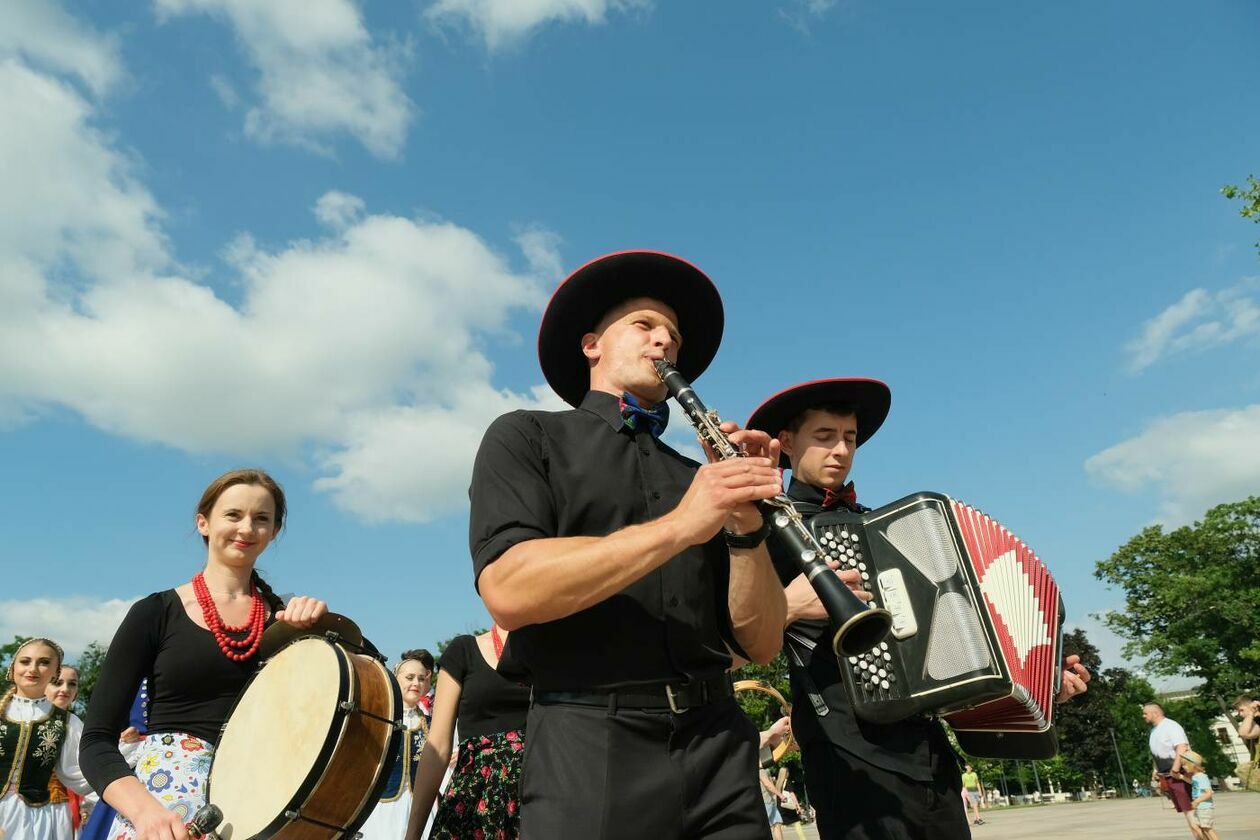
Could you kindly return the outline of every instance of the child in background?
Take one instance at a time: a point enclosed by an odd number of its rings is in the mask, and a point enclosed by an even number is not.
[[[1192,750],[1186,750],[1182,755],[1182,776],[1191,786],[1192,805],[1194,809],[1200,835],[1203,840],[1221,840],[1214,826],[1215,809],[1213,799],[1213,791],[1209,777],[1205,774],[1201,755]]]

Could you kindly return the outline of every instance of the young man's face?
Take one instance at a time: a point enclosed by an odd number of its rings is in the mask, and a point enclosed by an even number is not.
[[[656,402],[665,399],[666,389],[655,370],[653,360],[666,359],[675,363],[682,340],[674,311],[663,303],[649,298],[639,298],[627,301],[607,313],[595,331],[583,337],[583,352],[591,363],[591,388],[618,394],[628,391],[640,399]]]
[[[851,471],[856,448],[857,415],[839,415],[820,410],[811,409],[806,412],[804,420],[795,432],[781,431],[779,438],[783,450],[790,458],[794,477],[816,487],[833,490],[843,487]]]

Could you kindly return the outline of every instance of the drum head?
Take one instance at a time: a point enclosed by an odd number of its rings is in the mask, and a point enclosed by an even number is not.
[[[250,682],[230,716],[216,750],[209,777],[209,801],[223,810],[224,821],[218,832],[224,840],[245,840],[263,831],[290,807],[290,803],[320,775],[319,757],[336,726],[339,732],[342,720],[336,715],[338,703],[348,695],[348,677],[338,649],[322,638],[299,639],[271,658]]]

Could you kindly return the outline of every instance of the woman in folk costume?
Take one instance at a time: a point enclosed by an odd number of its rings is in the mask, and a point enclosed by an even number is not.
[[[107,836],[112,840],[187,840],[186,822],[205,802],[205,789],[215,745],[234,702],[258,666],[257,652],[264,628],[274,620],[306,628],[328,612],[324,602],[299,595],[284,605],[257,573],[254,563],[282,528],[285,514],[284,493],[274,479],[261,470],[235,470],[217,478],[206,488],[196,509],[195,524],[208,550],[205,566],[189,583],[145,597],[132,606],[111,643],[92,698],[81,749],[85,775],[118,812]],[[148,729],[134,771],[119,750],[118,735],[125,728],[136,688],[144,677],[149,683]]]
[[[57,708],[69,711],[78,697],[80,676],[77,667],[63,664],[57,677],[50,681],[46,689],[46,698]],[[50,780],[51,803],[55,804],[64,802],[68,804],[74,838],[79,837],[85,814],[91,811],[84,805],[84,797],[72,789],[67,789],[55,775]]]
[[[394,671],[402,696],[404,709],[403,720],[405,733],[400,742],[400,754],[378,803],[360,830],[364,840],[401,840],[405,833],[412,805],[412,795],[421,754],[428,735],[432,711],[430,691],[434,661],[432,656],[426,649],[404,651]]]
[[[0,837],[25,840],[72,840],[73,832],[69,804],[63,796],[60,802],[52,802],[52,780],[94,802],[97,798],[79,767],[78,753],[83,724],[76,715],[51,703],[46,696],[46,687],[60,672],[63,654],[58,644],[44,638],[34,638],[23,643],[14,654],[8,676],[14,686],[0,698],[0,822]]]

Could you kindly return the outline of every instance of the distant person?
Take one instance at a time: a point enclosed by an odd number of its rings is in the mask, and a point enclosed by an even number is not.
[[[1240,737],[1248,747],[1248,752],[1254,756],[1257,743],[1260,739],[1260,703],[1250,696],[1242,695],[1235,699],[1234,704],[1236,712],[1240,719],[1237,728]]]
[[[1219,840],[1219,835],[1215,829],[1215,812],[1211,782],[1204,770],[1202,757],[1192,750],[1186,750],[1182,755],[1183,780],[1188,780],[1191,787],[1192,803],[1196,820],[1202,840]]]
[[[765,806],[773,840],[783,840],[783,827],[784,821],[779,806],[784,794],[777,787],[766,769],[763,767],[759,769],[759,780],[763,802]]]
[[[978,775],[970,764],[966,764],[962,774],[963,796],[967,805],[972,811],[972,825],[983,825],[984,822],[980,815],[980,806],[984,793],[983,786]]]
[[[1170,798],[1176,810],[1184,815],[1193,836],[1199,838],[1190,816],[1192,810],[1189,784],[1181,778],[1182,756],[1190,747],[1183,727],[1175,721],[1165,716],[1163,708],[1159,703],[1152,702],[1143,705],[1143,717],[1152,727],[1149,738],[1149,747],[1154,759],[1152,778]]]
[[[51,680],[46,689],[46,697],[53,706],[63,710],[70,711],[79,694],[79,672],[76,667],[62,664],[59,675]],[[69,807],[69,813],[74,836],[78,836],[86,815],[92,810],[84,805],[84,797],[72,789],[67,789],[54,774],[49,783],[51,799],[50,804],[66,803]]]
[[[434,657],[425,648],[403,651],[394,672],[403,702],[403,736],[400,740],[396,762],[376,806],[360,830],[364,840],[401,840],[406,832],[412,807],[412,799],[421,755],[429,732],[432,710],[430,702]]]

